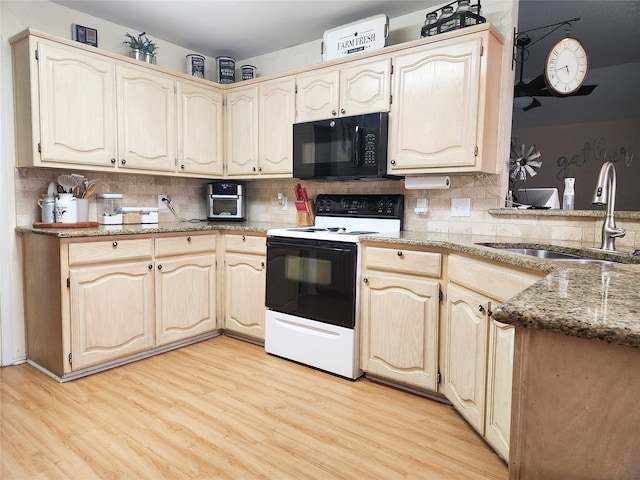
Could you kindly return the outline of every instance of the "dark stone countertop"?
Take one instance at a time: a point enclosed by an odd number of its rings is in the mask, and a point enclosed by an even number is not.
[[[622,253],[608,253],[597,250],[597,246],[578,242],[554,242],[550,244],[523,239],[516,241],[509,237],[461,235],[403,231],[397,237],[383,236],[363,236],[362,241],[442,249],[476,256],[488,260],[546,272],[545,277],[495,309],[493,319],[525,328],[533,328],[633,347],[640,347],[640,258]],[[86,229],[37,229],[30,227],[17,227],[15,232],[51,235],[61,238],[74,238],[119,235],[130,235],[203,231],[233,231],[266,234],[267,229],[293,227],[293,225],[252,222],[177,222],[152,225],[133,225],[101,227]],[[491,246],[541,248],[580,255],[596,259],[613,261],[617,263],[580,265],[563,263],[504,251]]]

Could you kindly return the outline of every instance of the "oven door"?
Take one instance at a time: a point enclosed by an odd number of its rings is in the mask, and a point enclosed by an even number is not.
[[[354,328],[356,311],[357,244],[319,240],[267,237],[266,301],[267,308],[279,312],[348,328]]]

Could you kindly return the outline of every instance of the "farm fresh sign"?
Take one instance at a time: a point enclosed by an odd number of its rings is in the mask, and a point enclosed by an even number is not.
[[[377,15],[379,16],[370,17],[361,21],[339,27],[325,32],[323,37],[322,48],[323,60],[330,60],[344,57],[353,54],[377,49],[385,46],[388,33],[388,19],[386,15]]]

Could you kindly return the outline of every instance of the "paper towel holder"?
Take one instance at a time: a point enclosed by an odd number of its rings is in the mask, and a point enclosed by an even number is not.
[[[451,184],[450,177],[448,176],[405,176],[405,189],[411,190],[413,189],[417,190],[436,189],[449,189]]]

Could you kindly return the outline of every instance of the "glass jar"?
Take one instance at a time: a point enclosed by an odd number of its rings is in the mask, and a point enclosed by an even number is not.
[[[453,8],[452,6],[446,6],[442,8],[441,13],[439,20],[443,22],[440,29],[440,33],[451,30],[455,28],[455,20]]]
[[[467,21],[466,13],[470,11],[470,0],[458,0],[456,11],[456,16],[454,28],[459,28],[470,25],[475,24],[475,22],[471,23]]]
[[[470,6],[470,12],[478,16],[481,16],[481,7],[479,2],[471,5]],[[470,25],[482,23],[477,19],[472,19],[468,24]]]
[[[432,36],[438,34],[437,29],[435,25],[438,19],[438,16],[436,12],[431,12],[426,15],[423,30],[423,37]]]

